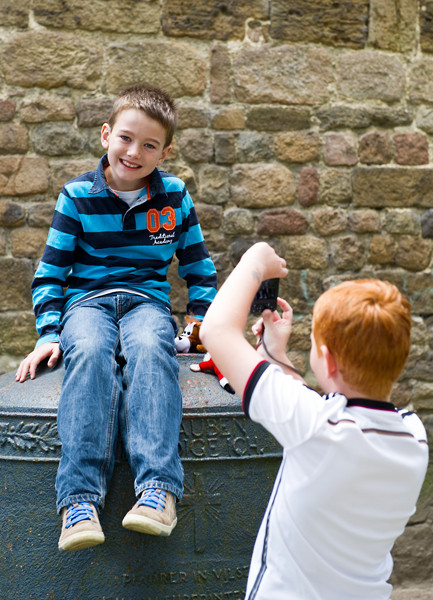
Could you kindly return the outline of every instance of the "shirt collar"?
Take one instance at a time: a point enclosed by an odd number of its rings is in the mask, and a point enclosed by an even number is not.
[[[366,408],[379,410],[392,411],[396,412],[397,410],[394,404],[390,402],[359,398],[352,398],[347,400],[347,407],[356,406]]]

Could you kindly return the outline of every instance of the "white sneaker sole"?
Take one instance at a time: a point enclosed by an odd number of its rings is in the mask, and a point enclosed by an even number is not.
[[[95,546],[101,544],[105,541],[105,537],[103,533],[93,532],[79,532],[79,533],[72,535],[61,542],[60,539],[58,545],[59,550],[66,551],[70,551],[82,549]]]
[[[171,525],[167,525],[143,516],[126,514],[122,522],[122,526],[126,529],[157,536],[169,536],[177,523],[177,518],[175,518]]]

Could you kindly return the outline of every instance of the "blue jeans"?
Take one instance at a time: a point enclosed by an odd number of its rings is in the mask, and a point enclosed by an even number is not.
[[[57,510],[77,501],[91,501],[102,508],[113,471],[117,438],[120,433],[134,479],[135,492],[138,497],[145,488],[156,487],[172,492],[180,500],[183,492],[183,469],[178,453],[178,443],[182,412],[182,402],[174,340],[177,326],[168,309],[159,301],[127,293],[116,293],[81,302],[70,308],[63,317],[61,341],[66,370],[58,408],[58,431],[62,446],[62,455],[56,478]]]

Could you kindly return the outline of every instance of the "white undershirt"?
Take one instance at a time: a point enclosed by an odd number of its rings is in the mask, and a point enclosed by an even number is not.
[[[122,200],[128,204],[131,209],[138,201],[140,195],[144,187],[139,189],[130,191],[122,191],[113,189],[113,193],[114,191]],[[145,197],[144,200],[146,200]]]

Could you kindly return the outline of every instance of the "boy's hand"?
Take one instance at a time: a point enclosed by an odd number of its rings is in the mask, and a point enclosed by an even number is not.
[[[257,337],[259,342],[264,333],[265,339],[266,347],[270,354],[279,360],[286,357],[286,347],[290,336],[293,317],[293,310],[286,300],[278,297],[277,302],[282,310],[282,316],[276,311],[264,310],[262,317],[252,326],[252,331]],[[263,350],[261,345],[260,350],[261,355],[269,358]]]
[[[36,368],[42,361],[48,358],[49,359],[47,364],[50,368],[54,367],[61,355],[61,351],[58,342],[49,342],[42,344],[25,357],[19,366],[16,373],[16,382],[24,382],[26,379],[28,374],[30,374],[30,379],[34,379],[36,375]]]
[[[270,245],[265,242],[258,242],[247,250],[242,257],[241,261],[250,261],[253,266],[255,275],[259,283],[265,280],[273,278],[282,278],[287,276],[288,270],[286,267],[286,261],[276,253],[274,249]]]

